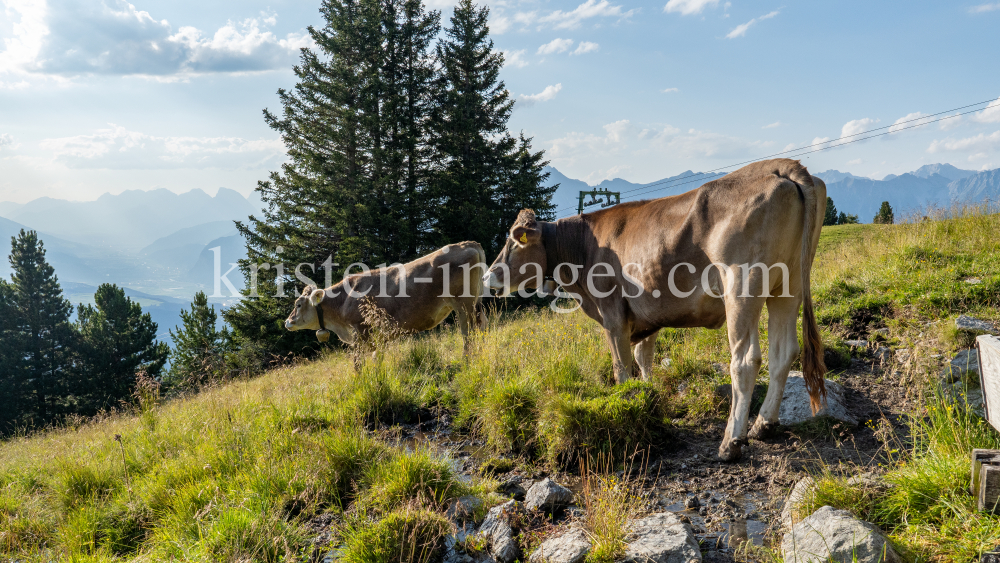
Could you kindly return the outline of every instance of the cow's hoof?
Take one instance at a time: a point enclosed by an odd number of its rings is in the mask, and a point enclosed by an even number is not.
[[[776,422],[767,422],[762,417],[758,417],[748,435],[750,439],[763,440],[772,437],[776,432],[778,425]]]
[[[740,460],[742,453],[742,443],[738,440],[734,440],[720,445],[718,456],[721,461],[728,462],[734,462]]]

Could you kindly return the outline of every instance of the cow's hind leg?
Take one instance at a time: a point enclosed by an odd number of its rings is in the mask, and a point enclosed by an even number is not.
[[[752,392],[762,361],[758,333],[758,323],[764,300],[758,297],[741,298],[732,296],[726,298],[727,327],[732,358],[730,366],[732,385],[732,404],[725,435],[719,449],[719,458],[725,461],[735,461],[741,456],[746,437]]]
[[[454,309],[463,339],[463,356],[468,359],[471,344],[469,338],[472,327],[472,323],[475,322],[475,312],[474,307],[467,307],[465,303],[460,302],[455,304]]]
[[[656,340],[659,331],[657,331],[637,343],[634,348],[634,357],[642,376],[643,380],[647,381],[652,372],[652,366],[654,358]]]
[[[767,437],[777,427],[780,404],[789,370],[792,363],[798,355],[800,349],[796,333],[798,312],[800,301],[798,297],[772,297],[767,300],[768,315],[769,371],[769,382],[768,391],[759,415],[748,436],[755,439]]]

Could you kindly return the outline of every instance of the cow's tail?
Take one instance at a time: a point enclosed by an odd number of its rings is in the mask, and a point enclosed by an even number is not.
[[[826,188],[822,180],[812,176],[807,183],[797,178],[796,179],[804,199],[804,220],[800,262],[801,266],[803,305],[803,347],[801,360],[806,387],[810,397],[810,405],[814,415],[826,402],[826,393],[824,376],[827,369],[823,357],[824,351],[812,303],[810,278],[812,265],[818,243],[818,234],[817,222],[820,218],[818,207],[820,194],[824,205]]]

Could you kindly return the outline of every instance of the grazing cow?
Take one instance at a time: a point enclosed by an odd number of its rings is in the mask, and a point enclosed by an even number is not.
[[[324,290],[307,285],[297,300],[285,324],[287,330],[317,330],[317,337],[322,341],[328,340],[331,329],[345,344],[355,344],[359,335],[364,336],[368,329],[361,308],[362,300],[369,298],[393,320],[401,330],[408,332],[430,330],[440,323],[454,310],[465,341],[465,352],[468,353],[470,330],[484,327],[486,318],[480,306],[483,289],[480,279],[485,268],[485,253],[477,242],[463,242],[450,245],[408,263],[345,276],[344,280]]]
[[[737,460],[746,441],[751,394],[762,360],[757,327],[763,305],[768,306],[769,364],[770,381],[767,396],[749,436],[761,438],[777,425],[779,406],[790,366],[799,353],[796,324],[800,304],[804,304],[802,368],[814,411],[825,401],[823,350],[811,303],[810,274],[825,210],[827,187],[796,160],[780,159],[751,164],[689,192],[659,199],[624,203],[599,211],[550,222],[537,221],[533,211],[524,209],[512,227],[508,241],[484,278],[484,283],[494,289],[535,288],[552,278],[577,300],[586,314],[602,325],[611,350],[616,381],[625,382],[632,372],[631,344],[643,378],[651,371],[657,333],[663,327],[720,327],[726,322],[731,353],[732,407],[719,455],[724,460]]]

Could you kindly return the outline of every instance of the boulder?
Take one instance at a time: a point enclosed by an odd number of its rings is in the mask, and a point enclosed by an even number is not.
[[[826,417],[855,426],[859,423],[857,419],[848,412],[844,402],[843,389],[841,385],[830,380],[825,380],[826,394],[826,405],[814,416],[811,410],[809,397],[802,374],[798,371],[791,371],[788,377],[779,410],[779,421],[781,425],[789,426],[806,422],[819,418]]]
[[[789,530],[799,521],[803,519],[805,515],[798,514],[801,505],[808,500],[816,492],[816,484],[812,477],[807,476],[797,481],[785,501],[780,516],[780,521],[784,529]]]
[[[830,562],[865,563],[903,563],[882,531],[872,524],[855,518],[850,512],[824,506],[808,517],[799,522],[783,537],[782,544],[783,559],[785,563],[826,563]]]
[[[445,515],[450,520],[454,522],[459,523],[472,520],[476,509],[483,503],[478,497],[472,496],[463,496],[453,501],[446,511]]]
[[[629,523],[631,538],[626,547],[623,563],[689,563],[702,561],[701,552],[690,525],[681,521],[675,514],[663,511]]]
[[[530,510],[541,509],[550,512],[563,507],[573,502],[573,493],[568,489],[558,484],[546,477],[546,478],[533,484],[528,490],[525,499],[525,506]]]
[[[584,561],[591,548],[591,544],[585,531],[579,528],[574,528],[560,536],[548,539],[532,553],[529,559],[530,563],[579,563]]]
[[[960,330],[980,334],[978,333],[1000,334],[996,326],[991,322],[961,314],[956,320],[956,328]]]
[[[490,553],[498,563],[513,563],[520,555],[519,547],[514,537],[513,530],[508,522],[509,516],[518,509],[520,502],[513,500],[491,508],[477,533],[487,541]]]
[[[505,480],[498,488],[498,492],[499,492],[519,501],[524,501],[527,490],[525,487],[529,487],[533,483],[529,480],[526,480],[522,477],[518,475],[514,475]]]
[[[966,373],[970,372],[974,373],[977,381],[980,374],[980,367],[978,353],[977,349],[961,350],[949,364],[945,366],[941,374],[941,378],[944,383],[953,383],[961,380]]]

